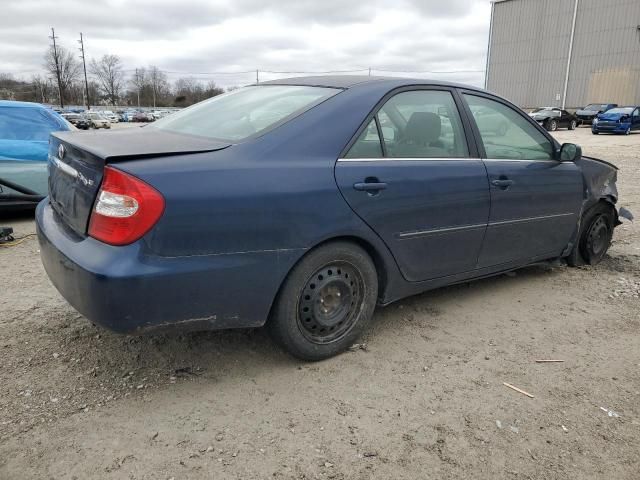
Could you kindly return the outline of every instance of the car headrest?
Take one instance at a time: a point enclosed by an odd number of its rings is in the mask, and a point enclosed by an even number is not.
[[[414,143],[418,143],[427,144],[438,140],[441,134],[441,121],[440,116],[432,112],[414,112],[407,123],[404,134],[405,140]]]

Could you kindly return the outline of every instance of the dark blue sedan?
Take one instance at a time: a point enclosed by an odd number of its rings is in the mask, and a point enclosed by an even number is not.
[[[604,113],[599,114],[594,120],[592,124],[592,134],[607,133],[612,133],[629,135],[633,131],[640,130],[640,107],[633,106],[622,107],[614,108]]]
[[[165,326],[200,329],[267,326],[281,346],[302,359],[317,360],[336,354],[351,345],[371,320],[374,308],[432,288],[502,273],[538,262],[563,258],[572,265],[598,263],[607,251],[618,219],[615,165],[583,156],[578,145],[560,145],[526,113],[505,100],[473,87],[409,79],[341,76],[288,79],[247,87],[213,98],[140,129],[122,130],[111,135],[55,133],[49,149],[49,197],[37,208],[37,225],[43,263],[54,285],[75,308],[92,321],[119,332],[138,332]],[[497,121],[506,125],[498,134],[493,126]]]

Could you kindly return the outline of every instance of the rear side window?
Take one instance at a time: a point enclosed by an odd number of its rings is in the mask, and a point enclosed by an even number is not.
[[[348,158],[381,158],[383,155],[379,133],[374,118],[360,135],[345,157]]]
[[[0,140],[42,141],[48,141],[49,135],[52,131],[63,130],[62,126],[56,123],[54,119],[49,117],[37,108],[4,107],[0,107]]]
[[[263,133],[272,127],[309,109],[328,98],[338,93],[339,89],[319,87],[301,86],[265,85],[242,88],[204,101],[159,120],[149,127],[164,130],[228,141],[239,141]]]
[[[346,157],[357,158],[367,157],[372,158],[383,156],[394,158],[462,158],[468,156],[468,149],[460,117],[451,92],[436,90],[416,90],[398,93],[387,101],[351,148]],[[374,147],[375,140],[379,142],[382,135],[382,145]],[[379,131],[375,122],[376,118],[379,126]]]
[[[488,159],[541,160],[553,160],[553,145],[541,132],[519,113],[511,108],[499,102],[482,97],[465,94],[464,95],[477,125],[485,150]]]

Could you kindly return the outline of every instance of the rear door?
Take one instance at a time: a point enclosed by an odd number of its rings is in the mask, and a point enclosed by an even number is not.
[[[475,119],[481,152],[488,174],[491,196],[491,213],[478,264],[478,268],[494,266],[516,261],[525,261],[559,256],[567,245],[576,227],[583,199],[583,184],[581,172],[574,162],[560,162],[555,159],[555,146],[553,141],[542,132],[522,113],[506,103],[492,97],[474,92],[463,93],[471,117]],[[502,118],[510,125],[504,136],[490,135],[482,126],[484,115],[475,114],[489,109]]]
[[[368,119],[335,168],[336,180],[343,195],[354,211],[377,232],[391,250],[405,278],[410,281],[419,281],[469,271],[475,268],[489,213],[489,192],[486,172],[470,134],[471,142],[467,142],[468,123],[459,114],[459,98],[450,89],[433,89],[402,90],[388,97],[377,112]]]

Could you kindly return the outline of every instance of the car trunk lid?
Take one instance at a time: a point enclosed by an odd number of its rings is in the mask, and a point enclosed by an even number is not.
[[[174,133],[146,127],[106,133],[100,132],[85,133],[71,132],[58,132],[53,134],[50,141],[48,159],[49,181],[49,197],[52,208],[73,231],[82,235],[86,233],[89,219],[102,178],[105,165],[127,160],[147,161],[162,156],[207,152],[225,149],[231,144],[211,139]]]

